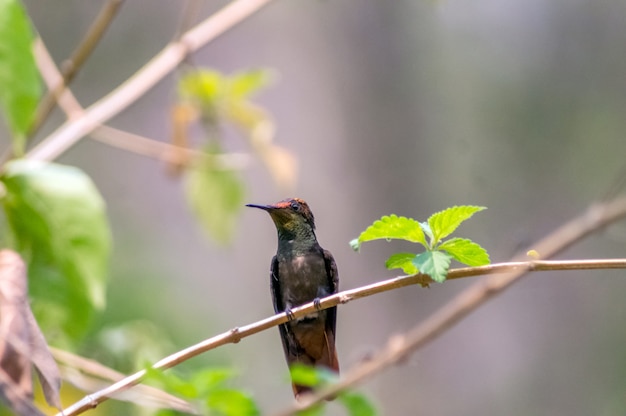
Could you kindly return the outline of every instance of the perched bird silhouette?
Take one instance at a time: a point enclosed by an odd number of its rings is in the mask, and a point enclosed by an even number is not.
[[[260,205],[250,204],[246,206],[262,209],[269,213],[276,227],[278,234],[278,250],[271,263],[270,284],[275,313],[288,312],[295,307],[338,292],[338,274],[336,264],[331,253],[320,246],[315,235],[314,217],[306,202],[298,198],[289,198],[272,205]],[[279,329],[286,359],[289,366],[295,363],[324,367],[338,373],[339,367],[335,346],[336,306],[280,324]],[[297,400],[302,393],[310,391],[310,387],[293,383],[293,390]]]

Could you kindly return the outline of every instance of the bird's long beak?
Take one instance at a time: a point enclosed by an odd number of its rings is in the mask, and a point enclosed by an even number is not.
[[[267,211],[269,211],[275,208],[273,205],[264,205],[250,204],[246,204],[247,207],[251,207],[261,209]]]

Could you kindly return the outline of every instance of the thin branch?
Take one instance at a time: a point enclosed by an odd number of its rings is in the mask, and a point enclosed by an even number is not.
[[[195,51],[244,20],[259,10],[272,0],[237,0],[230,3],[198,25],[188,31],[177,41],[172,42],[137,72],[109,94],[101,99],[85,110],[83,115],[73,120],[69,120],[30,151],[25,157],[35,160],[52,160],[63,153],[86,135],[128,107],[160,81],[171,71],[190,53]]]
[[[191,160],[190,164],[193,165],[193,161],[200,161],[205,160],[211,163],[216,169],[231,170],[241,170],[249,166],[251,158],[248,154],[242,153],[233,153],[213,155],[197,150],[162,142],[132,133],[106,126],[100,126],[90,134],[92,138],[102,143],[141,155],[167,162],[171,162],[174,155],[179,157],[182,156],[187,160]]]
[[[90,26],[87,32],[78,46],[68,59],[63,62],[61,73],[62,77],[48,92],[41,101],[37,109],[34,121],[28,136],[32,136],[36,133],[52,111],[61,94],[69,83],[73,80],[78,71],[84,64],[101,39],[113,20],[124,0],[108,0],[104,5]]]
[[[59,366],[64,380],[85,392],[92,392],[103,388],[111,383],[123,379],[125,375],[103,365],[96,361],[79,356],[70,352],[51,347],[49,348]],[[131,390],[125,391],[115,396],[116,400],[125,400],[136,404],[160,408],[167,408],[190,414],[197,414],[197,410],[189,403],[160,389],[146,385],[139,385]]]
[[[275,416],[289,416],[320,403],[325,399],[334,396],[391,366],[403,361],[416,350],[436,338],[480,306],[515,283],[529,272],[537,270],[537,265],[546,266],[545,262],[532,261],[523,266],[516,265],[515,270],[503,275],[487,276],[476,283],[405,334],[392,337],[384,348],[368,361],[354,368],[343,376],[340,381],[323,388],[318,392],[278,414]],[[587,235],[600,230],[612,223],[626,216],[626,196],[606,203],[593,205],[579,217],[567,223],[534,245],[533,249],[543,257],[550,257],[564,250]],[[593,266],[596,261],[587,261],[579,267],[570,261],[568,265],[570,270]],[[550,262],[548,267],[554,267],[556,262]],[[612,264],[616,267],[621,259]]]
[[[500,273],[513,270],[535,271],[560,270],[600,269],[615,268],[626,269],[626,259],[610,259],[608,260],[557,261],[534,261],[494,264],[489,266],[473,268],[462,268],[451,270],[448,276],[449,280],[475,276],[479,274]],[[288,318],[284,312],[242,327],[235,328],[177,352],[159,361],[152,366],[156,369],[166,369],[171,368],[198,355],[226,344],[239,342],[241,339],[286,322]],[[403,287],[416,284],[426,285],[434,282],[428,276],[419,274],[411,276],[401,276],[354,289],[343,291],[325,298],[321,299],[318,306],[313,302],[303,305],[292,310],[294,319],[303,316],[320,309],[324,309],[346,303],[361,298]],[[96,406],[114,394],[140,383],[146,374],[146,370],[141,370],[100,391],[86,397],[63,411],[66,416],[76,415]],[[624,209],[626,214],[626,200],[624,200]]]
[[[242,153],[236,153],[217,155],[210,155],[204,152],[173,145],[144,137],[107,126],[99,126],[91,133],[91,137],[98,141],[111,146],[163,161],[168,163],[174,155],[181,155],[190,160],[199,161],[204,160],[213,164],[216,168],[231,170],[242,169],[248,166],[250,162],[249,155]],[[34,52],[39,71],[48,88],[52,88],[62,82],[62,75],[56,66],[42,40],[40,38],[35,41]],[[69,88],[65,88],[57,97],[60,107],[66,114],[69,120],[83,116],[85,111],[82,107]]]
[[[56,89],[60,85],[64,85],[63,76],[57,67],[42,39],[40,37],[35,40],[33,50],[36,63],[40,74],[49,91]],[[74,119],[84,115],[84,110],[69,88],[64,88],[53,96],[56,101],[69,119]]]

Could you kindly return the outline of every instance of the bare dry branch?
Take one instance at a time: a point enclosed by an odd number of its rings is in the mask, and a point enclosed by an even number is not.
[[[556,261],[549,262],[541,261],[533,261],[495,264],[488,266],[473,268],[463,268],[451,270],[448,278],[455,279],[475,276],[479,274],[501,273],[510,272],[514,270],[525,272],[530,271],[626,268],[626,259],[567,261],[562,262]],[[156,369],[164,369],[171,368],[200,354],[230,343],[236,343],[244,338],[278,325],[287,321],[287,315],[281,313],[242,327],[235,328],[177,352],[161,360],[152,366]],[[419,274],[411,276],[401,276],[354,289],[343,291],[328,297],[321,299],[318,306],[313,302],[303,305],[292,310],[294,319],[303,316],[320,309],[324,309],[365,297],[410,285],[419,284],[426,285],[434,282],[427,276]],[[138,384],[146,376],[146,371],[142,370],[106,388],[86,397],[63,411],[66,416],[76,415],[96,406],[112,395]],[[626,200],[623,201],[625,212],[621,215],[626,215]]]
[[[97,391],[125,377],[125,375],[116,371],[97,362],[66,351],[51,347],[50,349],[60,368],[63,379],[78,388],[88,393]],[[197,410],[188,402],[154,387],[146,385],[141,385],[116,395],[114,399],[128,401],[140,405],[161,408],[171,409],[190,414],[197,414]]]
[[[83,114],[75,119],[69,120],[30,151],[25,157],[35,160],[53,160],[85,136],[129,106],[165,77],[171,71],[190,53],[195,51],[247,18],[272,0],[237,0],[228,4],[222,9],[182,35],[179,40],[172,42],[137,72],[109,94],[87,108]]]
[[[92,131],[91,137],[107,145],[166,162],[175,154],[182,154],[190,160],[207,159],[218,169],[226,169],[231,170],[242,169],[248,166],[250,162],[249,155],[241,153],[234,153],[218,155],[209,155],[203,152],[169,144],[107,126],[99,126]],[[37,65],[44,81],[50,89],[62,82],[62,76],[41,39],[37,39],[34,49]],[[84,110],[69,88],[65,88],[57,97],[60,106],[70,120],[78,118],[84,114]]]
[[[103,6],[75,51],[71,54],[70,58],[63,62],[62,69],[62,76],[48,91],[48,92],[41,101],[37,109],[34,121],[29,133],[30,137],[35,134],[49,115],[65,88],[69,84],[95,48],[110,25],[124,0],[108,0]]]

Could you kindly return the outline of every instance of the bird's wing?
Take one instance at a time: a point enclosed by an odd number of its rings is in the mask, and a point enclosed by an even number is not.
[[[275,313],[280,313],[285,311],[285,307],[282,296],[279,278],[279,264],[276,256],[274,256],[271,263],[270,284],[273,304]],[[282,345],[286,356],[290,363],[289,357],[297,354],[292,351],[293,347],[292,346],[296,344],[292,333],[287,328],[286,324],[282,324],[278,326],[280,332]]]
[[[275,313],[283,312],[285,308],[283,302],[281,293],[281,289],[279,283],[279,268],[278,263],[277,256],[273,256],[271,264],[270,279],[270,285],[272,297],[273,305]]]
[[[322,361],[326,366],[338,373],[339,371],[339,365],[335,345],[336,324],[337,306],[326,309],[327,315],[325,329],[326,339],[327,355]],[[323,254],[328,280],[329,292],[333,294],[338,292],[339,278],[336,263],[332,255],[328,250],[324,250]]]
[[[335,261],[331,253],[327,250],[323,250],[323,255],[328,279],[328,283],[329,293],[333,294],[338,292],[338,287],[339,283],[337,266]],[[332,307],[327,310],[327,319],[326,326],[334,335],[336,326],[336,307]]]

